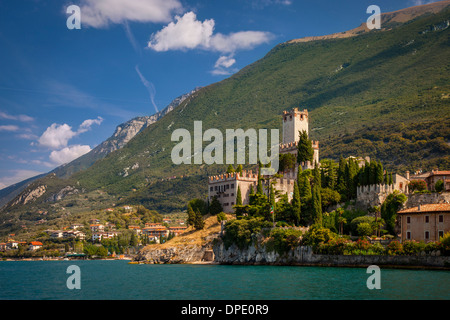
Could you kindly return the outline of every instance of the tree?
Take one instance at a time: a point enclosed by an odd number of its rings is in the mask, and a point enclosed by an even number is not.
[[[295,168],[296,160],[295,154],[287,153],[285,154],[280,154],[279,157],[279,171],[281,172],[293,169]]]
[[[372,235],[373,232],[372,227],[369,223],[365,222],[358,224],[357,228],[357,232],[359,236],[363,237]]]
[[[303,202],[305,202],[311,199],[312,197],[311,186],[309,180],[307,176],[302,176],[298,185],[299,187],[299,191],[302,203]]]
[[[236,205],[241,205],[243,204],[242,199],[241,191],[240,186],[238,186],[236,198]]]
[[[209,213],[213,215],[214,215],[223,211],[222,205],[221,204],[217,198],[218,197],[214,196],[211,202],[209,209]]]
[[[342,215],[344,212],[345,211],[341,208],[337,208],[335,212],[339,214],[339,218],[338,216],[337,221],[339,225],[339,234],[343,234],[343,225],[347,223],[347,219],[342,216]]]
[[[188,205],[190,205],[195,213],[196,210],[198,210],[204,215],[208,213],[208,206],[206,202],[204,200],[196,198],[189,201]]]
[[[223,212],[221,212],[217,214],[217,220],[220,224],[223,220],[224,222],[227,218],[226,214]]]
[[[187,224],[190,226],[194,226],[195,220],[195,212],[191,206],[192,205],[188,204],[187,214],[188,214]]]
[[[384,174],[383,170],[383,166],[381,162],[380,160],[376,168],[376,183],[378,184],[382,184],[383,182],[383,174]]]
[[[313,186],[317,186],[321,187],[321,174],[317,162],[315,162],[315,165],[313,171]]]
[[[204,228],[205,225],[202,214],[201,213],[198,209],[195,213],[195,216],[194,227],[196,230],[200,230]]]
[[[293,216],[295,220],[296,225],[298,225],[300,221],[301,209],[301,201],[300,194],[297,182],[294,182],[294,185],[293,198],[291,202],[293,211]]]
[[[315,185],[313,188],[312,193],[312,215],[314,224],[322,225],[322,204],[321,200],[320,187],[319,185]]]
[[[231,165],[233,164],[229,164],[228,168],[227,169],[227,173],[234,173],[235,171],[233,166]]]
[[[313,160],[314,155],[314,151],[312,147],[312,143],[308,136],[307,132],[303,130],[302,132],[299,132],[300,139],[299,140],[297,150],[297,163],[308,162],[306,161],[312,162]]]
[[[236,170],[236,172],[242,174],[243,170],[242,164],[239,164]]]
[[[388,195],[381,208],[381,216],[386,223],[386,228],[390,234],[395,235],[395,225],[397,213],[402,206],[406,202],[407,198],[404,194],[399,192],[398,190],[394,190],[394,192]]]
[[[444,189],[444,185],[443,180],[439,179],[441,180],[438,180],[435,184],[435,191],[438,192],[442,192]]]

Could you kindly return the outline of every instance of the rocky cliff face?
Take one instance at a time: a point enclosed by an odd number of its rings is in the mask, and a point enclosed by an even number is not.
[[[312,251],[311,247],[297,247],[285,254],[280,255],[277,251],[268,251],[265,246],[260,244],[254,244],[245,249],[240,249],[235,245],[230,246],[229,248],[225,248],[224,243],[220,241],[213,247],[214,257],[214,262],[222,264],[254,264],[256,265],[261,264],[282,265],[297,264],[303,261],[309,261],[312,255]]]
[[[134,259],[134,261],[140,261],[151,264],[170,264],[191,263],[202,262],[210,260],[208,253],[211,251],[208,246],[190,245],[185,245],[181,246],[178,246],[154,250],[150,249],[146,250],[141,250]]]

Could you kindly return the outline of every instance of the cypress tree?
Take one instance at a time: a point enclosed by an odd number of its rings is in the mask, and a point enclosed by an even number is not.
[[[312,196],[312,215],[314,224],[322,225],[322,206],[321,199],[320,188],[317,184],[313,187]]]
[[[311,186],[309,180],[306,176],[304,176],[300,178],[300,182],[299,185],[298,183],[300,196],[303,203],[307,202],[312,196],[311,190]]]
[[[271,206],[273,206],[274,209],[275,207],[275,194],[274,189],[272,184],[270,184],[270,195],[269,199]]]
[[[241,164],[239,164],[236,170],[236,172],[242,174],[243,168]]]
[[[378,164],[376,160],[374,160],[370,162],[370,184],[376,184],[377,182],[377,170]]]
[[[227,173],[234,173],[235,171],[233,166],[231,165],[233,164],[229,164],[228,168],[227,169]]]
[[[197,208],[197,211],[195,213],[195,218],[194,227],[196,230],[200,230],[204,228],[205,224],[201,213]]]
[[[377,184],[382,184],[383,182],[383,167],[381,161],[380,161],[377,166],[376,181]]]
[[[296,225],[298,225],[300,220],[301,210],[301,201],[299,189],[297,182],[295,182],[294,185],[293,198],[291,203],[292,205],[293,210],[293,214],[295,221]]]
[[[299,164],[303,162],[309,161],[311,162],[313,161],[314,153],[311,140],[309,140],[308,135],[306,131],[299,132],[299,134],[300,139],[298,143],[297,152],[297,161]]]
[[[195,222],[195,213],[192,208],[190,204],[188,204],[187,212],[188,216],[187,223],[189,226],[194,226]]]
[[[321,187],[321,176],[319,168],[317,163],[316,161],[313,171],[313,185],[316,186],[316,185],[320,187]]]
[[[250,190],[249,194],[251,195],[255,193],[254,192],[253,184],[250,185]]]
[[[238,188],[236,198],[236,205],[242,205],[242,198],[240,186],[238,186]]]

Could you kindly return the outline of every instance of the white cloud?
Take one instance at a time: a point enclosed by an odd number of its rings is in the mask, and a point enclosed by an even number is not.
[[[215,23],[213,19],[205,20],[204,22],[198,21],[195,12],[188,12],[181,17],[177,15],[175,18],[176,22],[171,22],[161,30],[151,36],[151,40],[148,44],[148,47],[158,52],[172,50],[181,50],[192,49],[200,47],[205,49],[209,48],[209,44],[214,28]]]
[[[43,173],[44,172],[40,172],[32,170],[10,170],[10,173],[14,173],[10,176],[2,177],[0,179],[0,189],[2,189],[9,186],[27,179]]]
[[[60,165],[71,162],[73,160],[87,153],[91,150],[90,146],[86,145],[75,145],[67,147],[66,147],[60,150],[56,150],[51,152],[50,157],[49,157],[51,161],[58,165]]]
[[[218,60],[216,62],[214,68],[211,72],[214,75],[229,75],[238,70],[236,69],[229,70],[231,69],[228,69],[236,63],[236,61],[231,54],[230,56],[220,56]]]
[[[238,50],[246,50],[251,49],[260,44],[268,42],[272,38],[272,34],[268,32],[254,31],[244,31],[233,33],[226,35],[219,33],[213,35],[215,23],[214,19],[209,19],[202,22],[198,20],[194,12],[188,12],[181,17],[177,15],[175,18],[176,22],[171,22],[161,30],[152,35],[148,45],[149,48],[159,52],[174,50],[203,49],[203,50],[216,51],[226,53],[232,53]]]
[[[22,115],[11,115],[5,112],[0,111],[0,119],[14,120],[24,122],[29,122],[34,121],[34,118],[31,117],[26,115],[20,114]]]
[[[54,123],[50,126],[46,130],[38,140],[39,144],[42,146],[48,147],[54,149],[56,149],[67,146],[68,141],[72,138],[78,134],[76,132],[72,131],[72,127],[66,124],[61,125]]]
[[[1,125],[0,128],[0,132],[5,131],[11,132],[15,132],[19,130],[19,127],[15,125]]]
[[[216,61],[215,68],[223,67],[228,68],[235,64],[236,60],[230,56],[229,57],[225,56],[222,56]]]
[[[177,0],[83,0],[80,7],[81,11],[81,23],[85,25],[97,28],[106,27],[111,24],[116,24],[123,23],[127,21],[162,23],[170,21],[173,13],[181,12],[182,8],[182,4]]]
[[[38,140],[40,146],[47,147],[53,149],[58,149],[67,146],[69,140],[76,136],[89,130],[93,124],[101,124],[103,120],[100,116],[96,119],[88,119],[84,121],[80,126],[78,131],[73,131],[71,126],[67,124],[62,124],[62,125],[54,123],[49,127],[45,131]]]
[[[103,122],[103,118],[99,117],[96,119],[88,119],[84,121],[83,122],[80,126],[78,130],[78,134],[83,133],[90,130],[91,126],[95,124],[99,125]]]

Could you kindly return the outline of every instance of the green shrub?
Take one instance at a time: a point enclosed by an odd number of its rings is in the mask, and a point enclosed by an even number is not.
[[[388,255],[399,255],[403,254],[403,245],[398,241],[392,241],[387,245],[386,250]]]
[[[418,242],[414,240],[408,240],[403,242],[403,250],[404,254],[409,255],[414,255],[419,254],[423,251],[425,251],[425,246],[426,246],[424,242]]]
[[[302,240],[302,244],[306,246],[312,246],[315,251],[321,243],[326,243],[330,240],[335,238],[337,236],[329,229],[321,227],[323,226],[317,225],[312,225],[306,234],[304,235]]]
[[[300,245],[300,239],[303,233],[299,230],[296,230],[291,228],[285,229],[280,228],[276,228],[271,231],[270,236],[271,239],[269,241],[266,248],[270,251],[275,251],[281,254],[287,253],[289,251]]]
[[[272,224],[267,221],[265,221],[261,218],[251,218],[249,219],[237,219],[229,221],[225,225],[225,234],[223,238],[225,246],[228,249],[232,244],[236,244],[239,249],[244,249],[248,247],[253,241],[254,237],[259,233],[260,233],[262,228],[270,228]]]
[[[373,234],[373,230],[372,225],[366,222],[361,222],[363,223],[359,223],[356,230],[357,230],[357,234],[362,237],[369,236]]]

